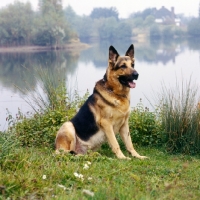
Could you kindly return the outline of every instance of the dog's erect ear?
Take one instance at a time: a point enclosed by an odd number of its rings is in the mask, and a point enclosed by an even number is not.
[[[109,49],[109,61],[110,61],[114,64],[116,62],[119,55],[115,48],[112,46],[110,46]]]
[[[132,60],[134,57],[134,46],[135,45],[131,44],[126,53],[125,56],[127,56],[131,57]]]

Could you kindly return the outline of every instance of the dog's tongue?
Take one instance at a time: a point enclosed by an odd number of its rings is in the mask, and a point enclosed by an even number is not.
[[[133,82],[128,82],[130,87],[131,88],[135,88],[136,87],[136,83],[132,81]]]

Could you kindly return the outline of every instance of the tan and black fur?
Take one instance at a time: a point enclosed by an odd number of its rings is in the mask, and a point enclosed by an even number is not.
[[[57,133],[55,144],[57,153],[61,149],[67,152],[74,152],[78,154],[85,154],[89,149],[94,150],[99,147],[100,147],[103,142],[108,141],[111,148],[118,158],[122,159],[126,159],[120,148],[115,134],[119,133],[127,149],[132,156],[142,159],[147,157],[143,156],[140,156],[135,150],[132,143],[130,135],[128,122],[130,111],[130,88],[134,88],[135,84],[133,80],[138,78],[138,74],[134,67],[134,46],[131,45],[124,56],[120,56],[113,46],[110,46],[109,51],[109,56],[108,67],[103,79],[99,80],[95,85],[93,93],[84,104],[76,115],[69,121],[63,124]]]

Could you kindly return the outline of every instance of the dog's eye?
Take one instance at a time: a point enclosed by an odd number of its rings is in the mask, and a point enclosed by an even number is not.
[[[124,69],[128,67],[126,65],[122,65],[122,66],[120,67]]]
[[[134,68],[135,64],[133,62],[132,64],[132,68]]]

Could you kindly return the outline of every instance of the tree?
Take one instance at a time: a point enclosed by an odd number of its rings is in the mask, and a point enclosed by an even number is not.
[[[118,33],[115,31],[117,26],[117,22],[115,18],[113,17],[108,18],[104,19],[104,20],[100,27],[99,28],[99,35],[101,39],[110,39],[114,38],[114,35]]]
[[[64,14],[66,18],[69,22],[74,21],[76,17],[79,17],[77,15],[71,6],[70,5],[68,6],[64,9]]]
[[[155,17],[151,15],[148,15],[145,19],[143,23],[145,27],[146,26],[153,26],[151,25],[155,24]]]
[[[197,37],[198,36],[199,38],[200,34],[200,20],[196,18],[195,18],[191,20],[188,25],[188,33],[189,35]]]
[[[94,30],[93,29],[93,21],[90,17],[86,16],[84,16],[80,18],[79,19],[76,24],[76,31],[77,31],[80,38],[83,39],[89,39],[91,36]]]
[[[131,26],[127,23],[123,22],[120,22],[117,26],[115,30],[115,32],[113,36],[114,38],[118,38],[122,39],[131,38],[132,34],[132,30]]]
[[[128,17],[130,18],[132,18],[141,17],[144,21],[146,17],[150,15],[153,15],[155,8],[148,8],[144,10],[145,11],[133,13]]]
[[[39,0],[38,4],[40,12],[41,12],[43,16],[48,15],[52,12],[57,14],[58,15],[62,16],[62,0]]]
[[[94,8],[91,13],[90,16],[92,18],[105,18],[114,17],[117,21],[118,19],[118,14],[119,16],[117,9],[114,7],[110,7],[112,8]]]
[[[34,13],[33,11],[30,3],[23,3],[16,1],[14,3],[9,5],[5,8],[0,11],[0,33],[1,43],[4,44],[12,45],[29,44],[32,33],[33,27],[33,23]]]
[[[161,32],[157,24],[153,24],[155,25],[151,26],[150,31],[150,38],[160,38],[161,36]]]
[[[173,32],[170,26],[167,26],[163,29],[162,34],[164,38],[173,38],[174,33]]]
[[[66,20],[65,21],[64,13],[62,7],[62,0],[39,0],[39,11],[40,15],[36,21],[39,28],[39,32],[37,31],[35,35],[35,39],[34,42],[35,44],[44,45],[50,45],[55,47],[53,48],[58,48],[64,41],[69,39],[72,35],[73,34],[70,30],[70,28]]]

